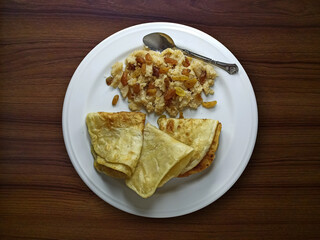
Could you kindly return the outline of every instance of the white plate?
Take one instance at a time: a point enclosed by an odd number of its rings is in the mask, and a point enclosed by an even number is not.
[[[225,193],[237,180],[245,168],[251,156],[255,144],[258,120],[256,99],[249,79],[240,63],[226,47],[212,37],[196,29],[184,25],[169,23],[147,23],[128,28],[118,32],[109,37],[96,46],[83,60],[75,72],[71,80],[65,97],[63,109],[63,134],[67,151],[74,167],[82,179],[92,191],[109,204],[124,211],[137,215],[149,217],[173,217],[193,212],[202,208],[213,202]],[[123,60],[132,51],[143,47],[142,36],[152,32],[164,32],[172,37],[177,45],[203,55],[225,62],[236,63],[239,67],[239,74],[231,75],[216,67],[218,76],[213,87],[215,94],[206,99],[211,100],[218,100],[216,108],[210,109],[199,107],[197,111],[186,110],[183,115],[187,118],[209,118],[219,120],[222,124],[222,129],[219,148],[213,165],[203,172],[186,178],[178,179],[173,179],[157,191],[151,198],[143,199],[130,189],[126,187],[123,181],[111,178],[98,173],[93,166],[93,158],[90,151],[90,142],[85,123],[86,114],[90,112],[103,111],[112,112],[129,111],[126,100],[120,98],[116,108],[111,105],[112,98],[115,94],[119,94],[119,90],[105,85],[105,74],[109,74],[113,63]],[[147,121],[155,125],[157,117],[153,114],[147,116]]]

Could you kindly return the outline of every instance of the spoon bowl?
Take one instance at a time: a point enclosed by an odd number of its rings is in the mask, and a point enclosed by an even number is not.
[[[230,74],[234,74],[238,72],[238,66],[235,64],[226,63],[214,60],[209,58],[193,52],[189,50],[181,48],[175,45],[175,44],[172,38],[168,35],[164,33],[156,32],[155,33],[151,33],[143,37],[143,41],[146,46],[150,49],[156,51],[160,51],[160,52],[168,48],[175,48],[180,50],[185,53],[185,54],[199,59],[214,65],[226,71]]]

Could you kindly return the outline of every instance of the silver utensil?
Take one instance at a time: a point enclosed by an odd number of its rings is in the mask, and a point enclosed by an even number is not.
[[[156,33],[151,33],[145,36],[144,35],[143,41],[146,46],[152,50],[157,51],[162,51],[166,49],[167,48],[174,48],[178,49],[182,51],[186,54],[193,57],[197,58],[212,64],[226,71],[230,74],[234,74],[238,72],[238,66],[235,64],[226,63],[214,60],[193,52],[176,46],[172,38],[166,34],[165,33],[155,32]]]

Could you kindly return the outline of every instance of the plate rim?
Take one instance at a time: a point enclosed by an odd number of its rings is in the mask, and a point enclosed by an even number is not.
[[[150,23],[144,23],[131,26],[114,33],[103,40],[92,49],[89,52],[81,61],[71,78],[67,88],[63,104],[62,115],[62,123],[63,137],[67,152],[70,160],[77,173],[90,190],[92,191],[104,201],[116,208],[123,211],[134,215],[153,218],[165,218],[181,216],[197,211],[207,206],[215,201],[229,191],[242,174],[250,160],[255,146],[258,130],[258,108],[254,90],[248,76],[243,67],[233,53],[215,38],[200,30],[186,25],[168,22],[152,22]],[[224,185],[220,187],[219,191],[214,194],[216,196],[198,206],[189,209],[183,212],[175,213],[170,212],[158,213],[146,213],[138,212],[124,206],[121,209],[113,198],[111,202],[106,200],[106,196],[92,181],[83,171],[76,159],[73,150],[70,146],[69,134],[67,132],[67,121],[68,105],[71,94],[72,87],[75,81],[74,79],[81,71],[82,66],[92,58],[99,50],[103,45],[105,41],[111,41],[123,33],[134,29],[146,27],[156,27],[158,24],[162,27],[178,28],[190,32],[199,33],[214,40],[230,54],[236,60],[248,81],[246,81],[246,85],[252,95],[250,103],[252,116],[254,125],[251,130],[250,141],[250,145],[248,141],[247,149],[244,154],[245,155],[237,168],[231,178],[228,179]],[[247,159],[244,162],[243,159]]]

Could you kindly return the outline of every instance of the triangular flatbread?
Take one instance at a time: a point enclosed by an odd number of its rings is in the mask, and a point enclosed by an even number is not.
[[[92,148],[91,150],[95,159],[94,165],[97,170],[113,177],[122,178],[127,178],[131,176],[134,171],[139,159],[142,147],[143,139],[143,132],[146,115],[142,113],[130,112],[109,113],[103,112],[99,112],[95,113],[89,113],[86,118],[86,123],[91,140]]]
[[[147,198],[154,194],[159,184],[164,184],[165,182],[178,175],[188,162],[187,156],[194,150],[190,147],[176,140],[160,130],[148,123],[144,130],[144,140],[141,155],[136,169],[131,178],[127,179],[126,182],[127,186],[132,189],[143,198]]]
[[[192,174],[203,170],[209,166],[214,158],[215,152],[218,146],[219,137],[221,129],[221,124],[219,121],[210,119],[184,119],[164,118],[160,118],[158,122],[160,130],[164,131],[172,137],[181,142],[192,147],[195,150],[188,156],[189,162],[185,168],[181,172],[179,176],[181,177],[188,176]]]

